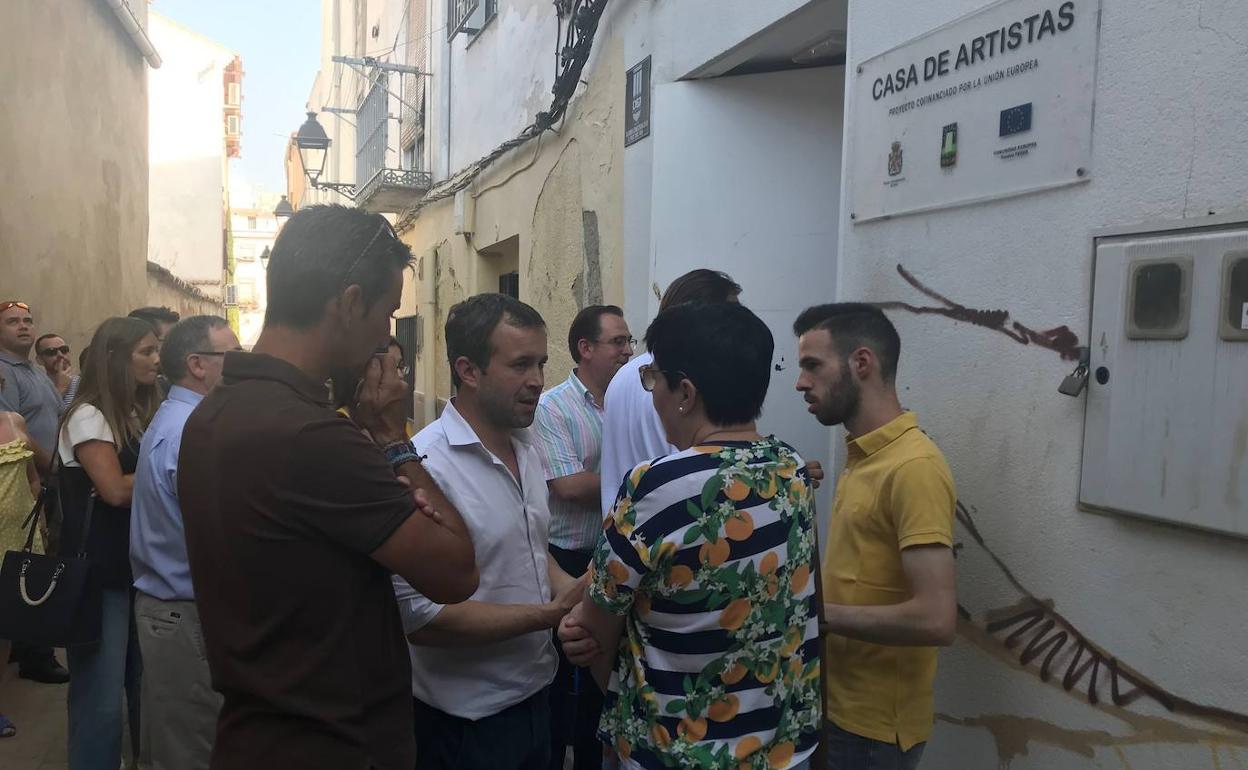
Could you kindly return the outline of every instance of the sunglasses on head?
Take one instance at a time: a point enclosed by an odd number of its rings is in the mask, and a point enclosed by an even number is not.
[[[50,356],[59,353],[67,355],[70,353],[70,347],[67,345],[63,345],[58,347],[51,347],[45,348],[39,351],[39,355],[44,356]]]
[[[16,301],[11,301],[0,303],[0,312],[8,311],[6,310],[16,307],[25,311],[30,312],[31,310],[30,306],[24,302]]]
[[[383,215],[377,215],[381,222],[375,233],[351,264],[343,276],[340,291],[345,291],[350,284],[350,278],[364,257],[374,245],[383,233],[388,233],[391,239],[398,242],[400,238],[388,220]]]

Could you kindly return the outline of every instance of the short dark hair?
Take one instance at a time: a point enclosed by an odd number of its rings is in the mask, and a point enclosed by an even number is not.
[[[568,341],[569,350],[574,361],[580,364],[579,341],[583,339],[595,342],[601,333],[601,315],[610,314],[623,318],[624,314],[621,308],[614,305],[591,305],[578,312],[569,328]]]
[[[499,293],[486,293],[470,297],[453,306],[448,313],[445,329],[448,360],[453,384],[457,389],[462,383],[455,369],[455,363],[459,357],[466,357],[481,369],[487,368],[493,353],[489,337],[501,321],[520,328],[545,328],[545,321],[537,310],[515,298]]]
[[[647,329],[645,340],[658,368],[663,371],[670,388],[679,384],[681,373],[695,385],[704,402],[707,415],[715,425],[728,425],[754,420],[760,415],[770,381],[774,339],[767,325],[747,308],[735,303],[720,302],[678,305],[660,313]]]
[[[800,336],[812,330],[821,329],[828,331],[841,355],[847,356],[854,350],[861,347],[870,348],[880,362],[880,377],[886,382],[893,382],[898,368],[901,344],[899,335],[895,327],[882,310],[871,304],[845,302],[813,306],[803,311],[794,322],[793,329],[796,336]]]
[[[688,272],[673,280],[661,298],[659,312],[686,303],[721,303],[733,301],[741,294],[742,288],[725,272],[703,268],[699,268]]]
[[[161,369],[168,380],[175,384],[188,377],[187,357],[194,352],[210,350],[211,341],[208,333],[213,329],[228,326],[228,322],[220,317],[208,315],[187,317],[173,326],[166,336],[161,349]]]
[[[47,333],[38,337],[35,342],[35,350],[38,354],[40,345],[43,341],[52,338],[63,338],[62,335],[55,333]]]
[[[147,321],[153,328],[157,328],[157,323],[163,323],[172,325],[178,323],[180,319],[180,314],[168,307],[164,306],[157,307],[153,306],[148,306],[135,309],[128,314],[129,317]]]
[[[360,209],[335,204],[309,206],[301,209],[287,222],[272,249],[267,272],[267,304],[265,324],[304,328],[311,327],[322,319],[326,302],[337,296],[350,285],[360,285],[367,306],[371,306],[389,288],[392,270],[409,267],[412,259],[409,247],[403,243],[383,216]]]

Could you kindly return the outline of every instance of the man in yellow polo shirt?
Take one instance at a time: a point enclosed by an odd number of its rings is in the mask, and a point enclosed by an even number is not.
[[[894,385],[901,343],[895,327],[877,307],[855,303],[836,303],[809,308],[796,319],[800,373],[796,386],[821,424],[846,426],[848,447],[845,468],[838,481],[830,523],[822,580],[827,637],[828,770],[912,770],[917,767],[933,723],[933,687],[938,647],[952,643],[956,627],[956,598],[952,532],[956,496],[951,473],[940,450],[919,428],[915,414],[902,410]]]

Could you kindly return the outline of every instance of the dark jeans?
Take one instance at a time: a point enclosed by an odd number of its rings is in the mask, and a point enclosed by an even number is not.
[[[828,770],[914,770],[918,767],[925,745],[920,742],[904,753],[896,743],[885,743],[848,732],[829,722],[826,726]]]
[[[555,645],[559,655],[559,665],[556,677],[550,688],[551,736],[552,748],[549,770],[562,770],[566,746],[573,745],[574,770],[600,770],[602,766],[602,744],[597,737],[597,730],[603,704],[603,696],[588,669],[575,667],[565,658],[556,633]],[[593,553],[567,550],[550,544],[549,552],[561,569],[573,577],[579,577],[587,571]]]
[[[416,770],[547,770],[550,756],[548,690],[545,688],[526,700],[496,714],[474,721],[447,714],[414,698],[414,714],[417,749]]]

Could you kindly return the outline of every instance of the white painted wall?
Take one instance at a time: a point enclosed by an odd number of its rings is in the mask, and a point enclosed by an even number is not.
[[[816,4],[804,0],[681,0],[677,2],[632,2],[608,10],[610,30],[624,39],[626,68],[632,66],[651,55],[653,88],[685,78],[805,6]],[[654,193],[654,145],[662,118],[654,114],[651,137],[629,147],[625,153],[623,174],[625,237],[624,309],[631,328],[644,330],[656,309],[655,286],[661,292],[673,276],[653,272],[651,216]],[[760,155],[766,157],[772,150],[766,139],[760,138]]]
[[[1084,403],[1055,392],[1072,365],[1036,345],[1023,346],[996,332],[937,316],[893,312],[904,342],[899,383],[904,401],[948,455],[962,501],[975,508],[975,521],[986,542],[1031,594],[1054,601],[1057,611],[1100,647],[1180,698],[1248,714],[1248,646],[1243,643],[1248,604],[1248,542],[1221,536],[1080,511],[1076,508]],[[854,225],[844,204],[838,290],[841,299],[936,304],[909,286],[894,269],[898,262],[932,287],[966,307],[1010,310],[1011,318],[1040,330],[1067,324],[1086,343],[1090,319],[1092,231],[1099,227],[1204,216],[1248,203],[1248,133],[1243,130],[1248,91],[1248,6],[1239,0],[1103,0],[1091,182],[1085,185],[964,208]],[[1145,697],[1123,711],[1088,706],[1087,698],[1058,687],[1065,665],[1044,685],[1032,667],[1020,671],[1016,655],[1035,632],[1026,633],[1010,658],[1003,645],[970,629],[941,659],[936,710],[963,725],[940,720],[923,764],[930,770],[973,768],[1218,768],[1248,763],[1248,721],[1229,725],[1174,716]],[[983,6],[981,0],[934,0],[917,3],[851,1],[848,63],[854,64]],[[982,628],[985,612],[1022,599],[1001,568],[960,527],[959,598]],[[1103,667],[1098,691],[1103,705],[1112,699]]]
[[[798,308],[831,301],[835,294],[838,195],[840,184],[844,66],[664,84],[656,89],[654,111],[654,190],[650,272],[661,287],[690,270],[708,266],[728,272],[743,287],[742,301],[767,323],[775,340],[772,377],[759,430],[777,435],[794,446],[807,460],[830,461],[829,433],[813,420],[794,388],[797,371],[796,341],[790,329]],[[819,509],[824,515],[830,508],[829,488],[822,489]],[[633,309],[653,316],[659,303],[651,294],[647,308]],[[766,146],[767,152],[746,151]]]
[[[432,35],[429,142],[434,154],[432,167],[439,180],[481,157],[528,125],[538,111],[548,109],[554,80],[557,18],[549,0],[499,0],[499,15],[474,38],[461,34],[448,42],[445,37],[446,1],[433,0],[430,5]],[[626,68],[651,55],[653,87],[686,77],[801,8],[821,2],[841,6],[844,0],[687,0],[656,2],[649,0],[617,0],[606,7],[593,53],[582,77],[593,79],[596,59],[608,39],[623,40]],[[653,155],[651,138],[630,146],[624,153],[622,202],[625,231],[624,305],[630,325],[643,330],[648,320],[655,276],[645,266],[649,264]],[[621,109],[623,107],[624,82],[619,83]]]
[[[224,69],[236,55],[224,47],[152,11],[149,18],[149,35],[164,60],[161,68],[148,70],[149,96],[149,215],[148,258],[189,282],[221,282],[222,266],[225,178]],[[219,286],[203,286],[211,293],[219,293]]]

